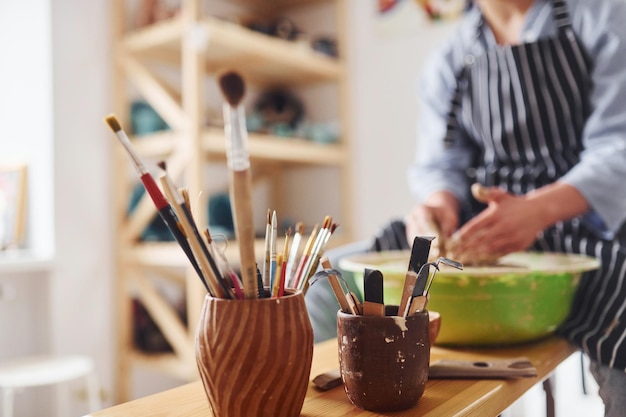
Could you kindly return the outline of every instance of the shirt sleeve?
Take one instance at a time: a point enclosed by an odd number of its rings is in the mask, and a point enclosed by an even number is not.
[[[609,0],[599,3],[595,1],[581,0],[572,7],[572,20],[574,31],[580,38],[591,58],[593,90],[590,98],[592,111],[583,131],[583,141],[584,149],[580,162],[565,175],[562,180],[578,189],[611,232],[616,232],[620,227],[626,218],[626,24],[626,2]]]
[[[468,146],[467,139],[457,132],[454,138],[454,146],[447,148],[443,145],[447,130],[448,116],[456,84],[456,75],[453,62],[458,51],[453,50],[453,39],[432,56],[422,72],[417,84],[418,109],[419,113],[417,121],[417,144],[414,162],[408,169],[408,182],[410,190],[418,202],[423,202],[433,193],[437,191],[448,191],[453,193],[462,205],[469,204],[469,187],[466,172],[471,162],[472,153]]]

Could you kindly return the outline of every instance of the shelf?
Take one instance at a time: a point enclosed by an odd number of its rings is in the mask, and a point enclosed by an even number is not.
[[[178,244],[174,242],[147,242],[135,245],[126,252],[123,257],[124,262],[132,265],[139,266],[175,268],[189,266],[190,264],[184,253]],[[240,258],[238,249],[236,243],[231,243],[226,250],[225,254],[230,263],[234,265],[238,264]],[[328,244],[328,249],[348,243],[348,240],[339,233],[335,233]],[[255,252],[256,256],[260,261],[263,257],[264,251],[264,239],[257,239],[255,242]],[[282,247],[284,241],[280,238],[277,242],[277,247]],[[304,237],[306,241],[308,235]]]
[[[53,264],[53,260],[51,257],[43,256],[25,249],[21,249],[15,250],[0,251],[0,276],[22,274],[45,272],[52,270]]]
[[[348,85],[346,77],[346,60],[329,56],[313,50],[308,41],[290,41],[256,32],[236,23],[211,16],[201,16],[202,0],[182,1],[179,16],[139,29],[124,33],[130,0],[115,0],[113,4],[115,64],[114,71],[114,106],[117,113],[127,115],[133,96],[140,95],[172,129],[147,135],[130,138],[138,155],[147,162],[166,161],[169,176],[184,183],[191,196],[198,196],[209,187],[222,187],[227,180],[226,141],[223,128],[214,123],[207,127],[207,113],[221,105],[223,100],[206,87],[223,69],[236,68],[253,92],[278,86],[298,90],[322,111],[324,119],[336,121],[341,131],[341,139],[333,143],[320,143],[301,138],[248,133],[248,145],[254,186],[279,214],[286,213],[308,219],[325,210],[340,222],[349,222],[351,217],[350,162],[350,125],[348,117]],[[127,401],[131,392],[132,366],[137,365],[189,380],[198,378],[193,348],[194,331],[205,292],[185,253],[176,242],[142,242],[140,237],[155,215],[154,203],[147,197],[141,198],[131,216],[125,210],[133,188],[127,171],[128,155],[117,151],[114,164],[115,177],[113,206],[116,214],[116,295],[118,323],[116,400]],[[345,1],[336,0],[221,0],[243,6],[245,15],[262,17],[286,16],[284,8],[317,4],[323,5],[322,9],[304,7],[289,14],[311,29],[332,23],[331,33],[337,33],[337,45],[346,45],[347,25]],[[133,342],[132,297],[134,292],[138,296],[173,349],[172,353],[150,353],[137,350]],[[186,326],[159,289],[162,279],[168,279],[185,292]],[[227,245],[225,256],[234,269],[241,263],[239,248],[234,238]],[[328,190],[333,201],[303,200],[300,194],[312,199],[317,198],[307,187],[309,182]],[[348,223],[328,243],[328,249],[350,242],[351,231]],[[261,264],[264,257],[264,239],[255,239],[255,256]],[[277,242],[277,248],[284,247],[284,237]],[[203,214],[201,222],[211,224],[207,216]],[[207,181],[208,169],[215,178]],[[300,242],[303,248],[308,235]],[[295,188],[298,193],[284,192]],[[306,174],[308,181],[299,181]]]
[[[175,242],[150,242],[135,245],[128,251],[124,254],[124,261],[130,264],[158,267],[180,267],[189,266],[190,264],[185,254],[179,245]],[[234,265],[239,264],[239,252],[237,247],[234,243],[229,245],[226,250],[225,254],[230,263]],[[260,239],[255,242],[255,252],[258,257],[262,255],[264,250],[264,241]]]
[[[260,33],[251,31],[237,24],[207,16],[190,31],[196,45],[205,51],[204,56],[208,72],[213,73],[227,67],[237,67],[247,79],[261,85],[265,84],[298,85],[337,80],[341,76],[342,70],[338,60],[313,50],[309,45],[287,41]],[[183,33],[181,18],[176,17],[127,34],[122,43],[127,52],[140,53],[153,58],[176,65],[180,62]]]
[[[318,143],[299,138],[286,138],[270,135],[249,133],[249,149],[251,160],[255,159],[268,161],[287,162],[291,164],[310,164],[332,166],[337,166],[343,164],[348,156],[346,149],[341,143],[327,144]],[[170,131],[164,131],[159,133],[133,138],[133,145],[140,154],[153,158],[160,158],[168,155],[176,149],[180,135]],[[223,130],[216,128],[206,128],[202,138],[202,146],[205,152],[213,157],[225,158],[225,139]]]
[[[328,2],[331,0],[230,0],[235,3],[247,6],[254,10],[262,11],[266,11],[267,9],[276,10],[282,10],[290,7],[301,6],[312,4],[318,4],[324,2]]]

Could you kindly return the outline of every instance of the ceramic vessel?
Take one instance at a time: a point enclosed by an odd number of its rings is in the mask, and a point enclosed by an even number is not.
[[[256,416],[279,417],[295,417],[300,415],[309,382],[313,348],[313,333],[302,293],[299,292],[275,299],[225,300],[206,295],[196,333],[196,359],[203,385],[214,417],[249,417]]]
[[[338,312],[338,342],[340,370],[346,394],[351,402],[358,407],[366,410],[382,412],[403,410],[415,406],[422,395],[427,381],[430,355],[429,320],[428,311],[423,311],[406,318],[397,316],[397,305],[394,313],[389,307],[385,316],[361,316]]]

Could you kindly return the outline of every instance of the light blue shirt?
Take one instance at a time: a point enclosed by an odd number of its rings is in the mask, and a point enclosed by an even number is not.
[[[592,111],[583,131],[583,143],[585,147],[580,160],[561,180],[577,188],[587,200],[600,221],[595,227],[600,231],[606,228],[606,237],[617,231],[626,218],[626,0],[566,0],[573,29],[591,58],[593,88],[590,100]],[[422,75],[419,86],[420,112],[418,123],[418,143],[416,161],[408,170],[409,187],[418,201],[422,201],[435,191],[447,190],[455,194],[463,206],[469,203],[469,186],[465,172],[470,163],[470,153],[461,147],[444,149],[444,139],[450,102],[456,83],[456,73],[467,57],[497,46],[492,33],[486,24],[477,38],[477,26],[481,19],[479,10],[473,7],[461,20],[453,35],[431,58]],[[528,12],[521,36],[522,42],[531,42],[556,33],[551,0],[537,0]]]

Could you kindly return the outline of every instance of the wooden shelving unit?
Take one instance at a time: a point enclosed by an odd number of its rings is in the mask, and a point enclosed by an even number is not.
[[[141,156],[149,161],[166,160],[170,176],[189,189],[191,196],[204,196],[195,206],[203,207],[208,197],[206,167],[225,165],[225,140],[222,127],[207,127],[206,116],[208,100],[205,87],[219,71],[230,67],[238,70],[249,85],[259,89],[281,85],[295,90],[321,84],[331,84],[337,95],[331,98],[338,108],[337,119],[341,126],[341,139],[336,143],[322,144],[302,139],[250,133],[249,147],[255,183],[264,181],[270,184],[270,200],[278,212],[287,211],[293,201],[279,189],[293,170],[327,168],[334,172],[332,184],[319,184],[320,190],[333,190],[340,200],[338,213],[319,212],[317,219],[329,213],[341,224],[341,234],[332,240],[336,244],[350,240],[350,148],[347,98],[346,65],[342,58],[333,58],[296,43],[255,32],[237,24],[203,12],[201,0],[182,0],[178,16],[140,29],[128,29],[129,12],[126,0],[115,0],[113,4],[114,58],[114,110],[123,126],[129,126],[131,90],[147,101],[172,129],[132,139]],[[133,365],[144,366],[188,380],[197,379],[194,350],[194,335],[196,322],[205,292],[181,250],[175,243],[148,243],[140,241],[141,233],[157,213],[148,197],[141,200],[130,216],[126,211],[134,179],[125,168],[130,164],[121,147],[116,147],[115,166],[116,257],[117,263],[116,291],[118,332],[116,402],[131,399],[131,378]],[[339,46],[346,44],[346,6],[343,0],[276,0],[272,1],[234,0],[248,14],[277,15],[301,8],[327,7],[336,22],[336,36]],[[134,296],[140,300],[173,348],[172,353],[148,354],[134,348],[131,302]],[[164,299],[150,278],[158,274],[184,287],[187,321],[186,326],[173,307]],[[236,242],[230,242],[226,255],[232,264],[239,262]],[[202,225],[209,224],[205,210],[196,210],[197,222]],[[179,82],[173,82],[155,68],[176,72]],[[257,245],[257,256],[262,254],[262,240]],[[257,207],[264,213],[267,207]],[[316,198],[313,192],[307,198]]]

